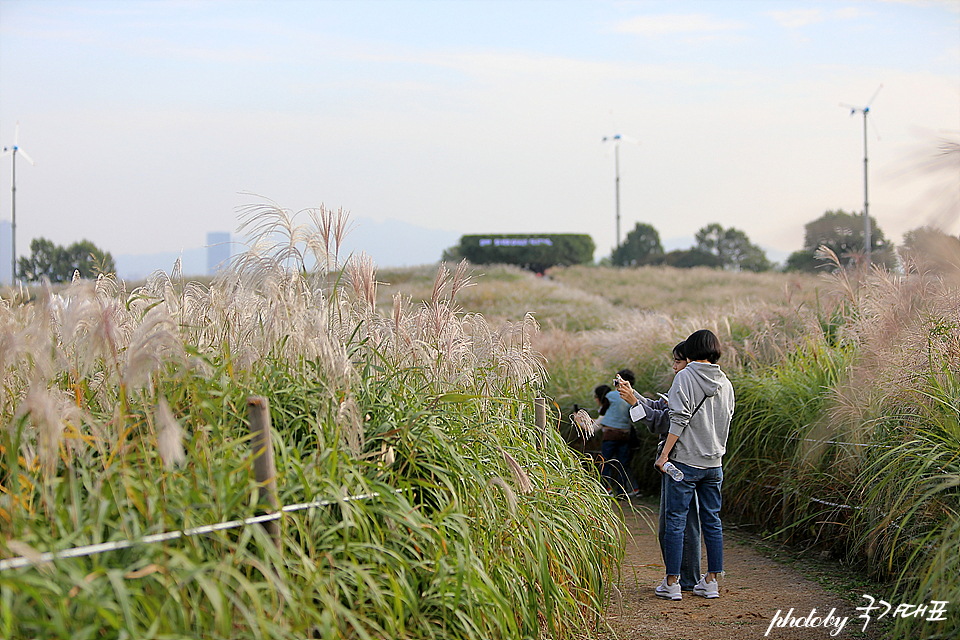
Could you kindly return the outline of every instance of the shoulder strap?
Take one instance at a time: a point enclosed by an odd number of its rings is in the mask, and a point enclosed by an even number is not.
[[[705,395],[701,400],[693,411],[690,416],[691,419],[697,412],[701,407],[707,398],[713,396],[709,396]]]

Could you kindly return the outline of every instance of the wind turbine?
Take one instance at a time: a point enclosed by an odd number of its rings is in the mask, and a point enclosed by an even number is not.
[[[618,133],[612,136],[605,136],[601,139],[604,143],[610,141],[614,143],[616,179],[615,180],[616,202],[616,246],[620,247],[620,195],[619,184],[620,180],[619,171],[619,145],[622,140],[631,144],[639,145],[640,142],[627,136],[624,136]]]
[[[14,137],[14,141],[12,147],[4,147],[0,156],[12,154],[12,180],[11,184],[12,198],[12,212],[11,229],[12,253],[11,284],[16,284],[16,273],[16,158],[18,153],[34,167],[35,163],[25,151],[18,146],[19,122],[17,122]]]
[[[867,117],[870,111],[870,105],[883,87],[882,82],[877,90],[863,108],[841,102],[839,106],[850,109],[851,117],[858,112],[863,113],[864,167],[864,252],[867,267],[870,267],[870,259],[872,241],[871,236],[871,227],[868,209],[868,183],[867,124]]]

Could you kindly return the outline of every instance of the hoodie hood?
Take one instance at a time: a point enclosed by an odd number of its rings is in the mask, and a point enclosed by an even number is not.
[[[692,378],[699,386],[704,395],[709,396],[714,396],[717,392],[726,377],[718,364],[699,362],[694,361],[689,364],[684,368],[693,374]]]

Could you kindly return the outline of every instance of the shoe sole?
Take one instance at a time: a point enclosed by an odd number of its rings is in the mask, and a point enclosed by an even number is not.
[[[682,600],[682,594],[675,594],[677,595],[666,593],[656,592],[656,596],[660,598],[669,600],[676,601]]]
[[[695,595],[709,599],[719,598],[719,593],[699,592],[696,590],[692,591]]]

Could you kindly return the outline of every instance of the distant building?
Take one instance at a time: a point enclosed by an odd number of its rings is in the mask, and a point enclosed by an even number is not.
[[[12,284],[12,271],[13,267],[12,262],[12,223],[8,220],[0,220],[0,284],[7,285]]]
[[[229,232],[207,232],[207,275],[215,275],[219,270],[228,266],[231,256],[231,236]]]

